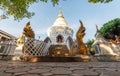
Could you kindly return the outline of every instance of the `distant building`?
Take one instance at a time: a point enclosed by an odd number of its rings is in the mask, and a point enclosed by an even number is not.
[[[9,54],[11,52],[11,50],[13,50],[15,48],[15,45],[14,42],[16,42],[14,40],[18,39],[16,37],[0,29],[0,55],[3,54],[5,55],[5,54]],[[14,46],[13,45],[14,44]],[[13,47],[14,47],[14,48]]]
[[[0,29],[0,42],[3,41],[5,41],[13,39],[18,39],[16,37]]]

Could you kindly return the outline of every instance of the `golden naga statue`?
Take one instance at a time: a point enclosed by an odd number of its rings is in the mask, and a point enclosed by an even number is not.
[[[22,35],[21,34],[17,40],[17,44],[18,46],[22,46],[22,50],[23,52],[24,40],[25,42],[25,37],[34,38],[35,36],[34,32],[33,31],[30,26],[30,22],[28,22],[25,26],[23,30]],[[28,40],[27,39],[27,41],[28,41]]]
[[[80,53],[80,54],[84,55],[88,55],[86,46],[85,45],[83,42],[83,40],[82,40],[85,34],[85,27],[83,25],[82,21],[80,21],[81,26],[80,27],[76,34],[76,36],[78,47],[77,45],[78,50]]]
[[[32,30],[30,26],[30,22],[28,22],[24,28],[23,31],[23,33],[26,37],[33,38],[35,37],[34,31]]]
[[[20,46],[24,44],[24,36],[31,38],[34,38],[35,36],[35,35],[30,26],[30,22],[28,22],[24,28],[22,33],[17,40],[17,45],[19,46],[20,44]]]
[[[30,22],[28,22],[25,26],[23,30],[22,35],[20,35],[16,42],[17,42],[18,47],[15,49],[23,52],[19,53],[21,52],[17,53],[21,55],[23,53],[29,53],[25,51],[24,48],[26,47],[28,48],[26,48],[28,52],[32,47],[33,49],[33,46],[30,47],[29,45],[33,45],[34,43],[34,41],[33,40],[29,41],[31,39],[29,38],[34,38],[35,36],[34,32],[33,31],[30,26]],[[23,60],[28,61],[24,59],[26,58],[25,57],[23,57]],[[28,37],[26,41],[25,38],[25,37]],[[26,46],[24,44],[25,42]],[[27,44],[27,42],[28,42],[28,43]]]
[[[85,45],[83,41],[83,38],[85,34],[85,26],[84,28],[83,24],[81,20],[80,23],[81,25],[76,34],[76,40],[71,49],[72,51],[72,55],[80,54],[81,55],[88,55],[87,51],[87,47]]]

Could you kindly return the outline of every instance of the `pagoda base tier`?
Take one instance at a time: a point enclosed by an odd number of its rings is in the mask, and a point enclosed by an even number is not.
[[[57,57],[58,56],[59,57],[70,56],[69,54],[70,54],[68,49],[66,45],[51,45],[49,48],[49,56],[52,56]]]
[[[90,58],[76,57],[24,57],[23,60],[24,61],[37,62],[79,62],[90,61]]]

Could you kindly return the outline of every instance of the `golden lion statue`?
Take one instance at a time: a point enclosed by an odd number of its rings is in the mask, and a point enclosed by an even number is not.
[[[18,41],[16,41],[18,46],[23,46],[24,42],[24,37],[23,33],[22,33],[17,40]]]
[[[85,26],[84,28],[83,24],[81,20],[80,23],[81,25],[76,34],[76,40],[71,49],[72,53],[72,55],[80,54],[81,55],[88,55],[87,50],[87,48],[83,42],[83,38],[85,34]]]

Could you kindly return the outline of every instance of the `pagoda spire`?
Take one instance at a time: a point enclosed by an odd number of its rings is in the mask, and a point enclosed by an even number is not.
[[[52,26],[60,26],[64,27],[68,26],[68,25],[62,13],[62,9],[60,7],[58,15],[55,21]]]
[[[63,7],[60,7],[58,15],[58,17],[63,17],[62,8]]]

